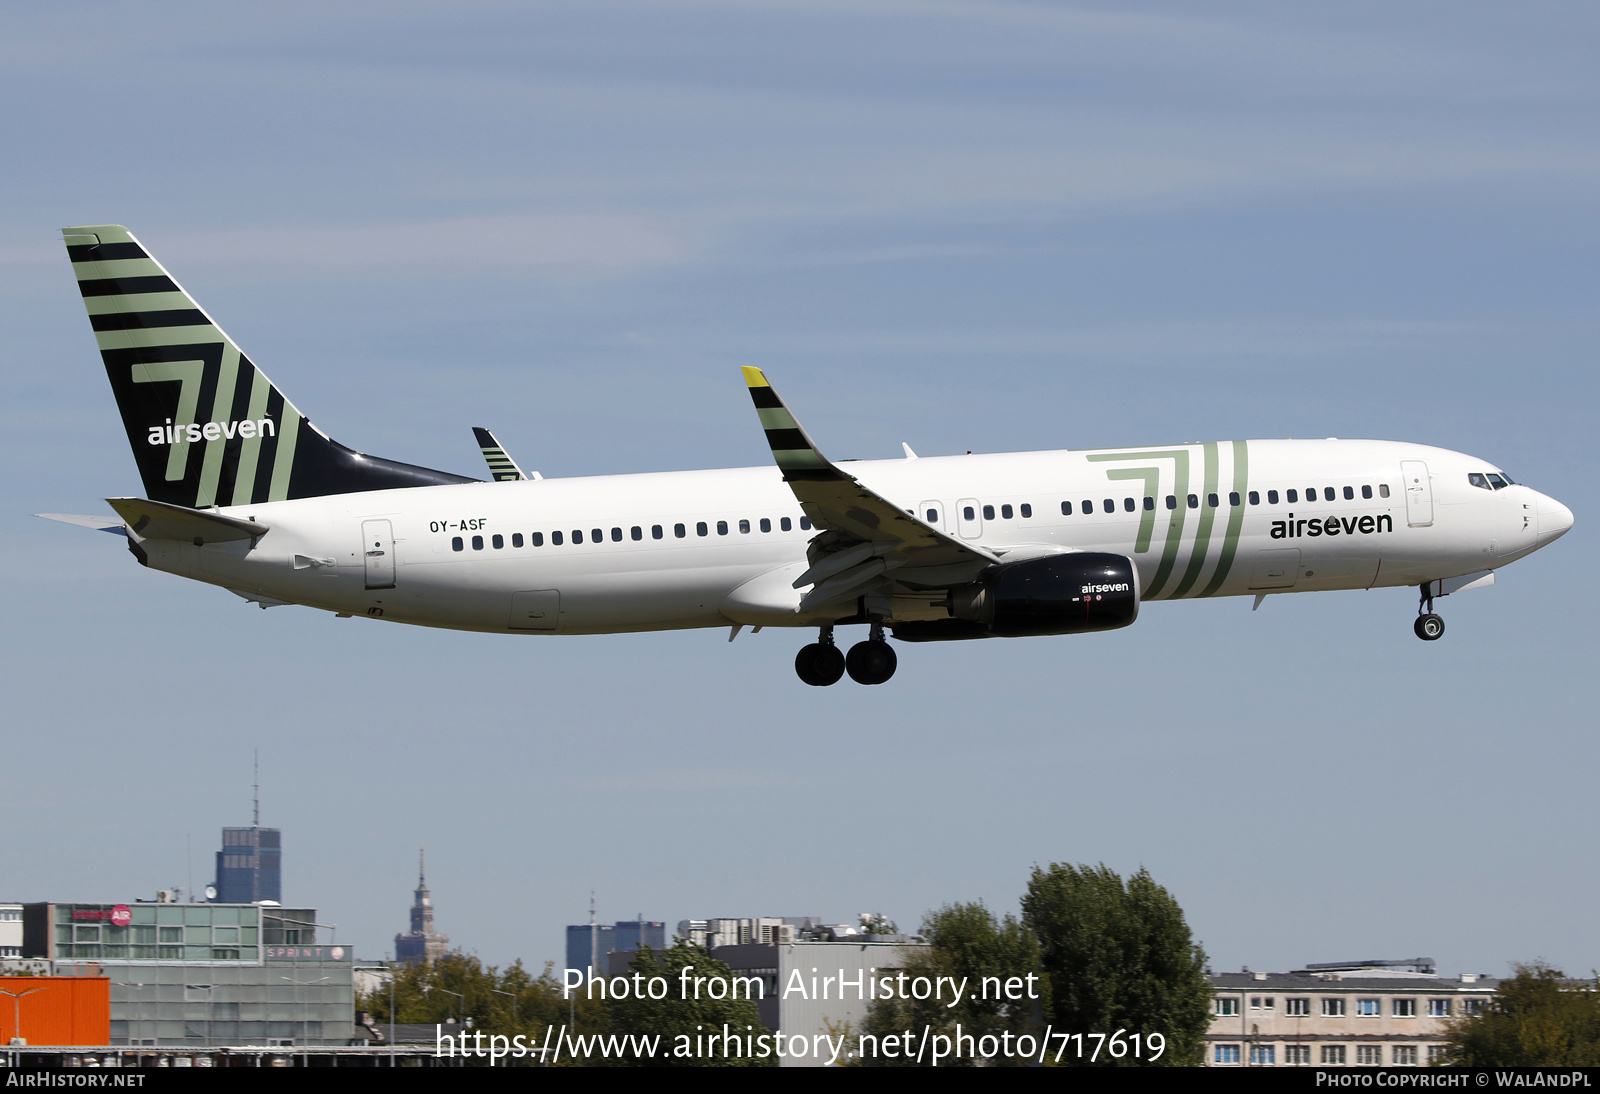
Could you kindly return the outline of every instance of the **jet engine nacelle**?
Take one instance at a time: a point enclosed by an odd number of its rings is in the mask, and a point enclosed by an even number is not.
[[[911,642],[991,637],[1018,637],[1078,633],[1115,629],[1131,624],[1137,617],[1139,602],[1138,569],[1126,555],[1082,552],[1047,556],[992,567],[973,583],[952,588],[946,605],[952,616],[950,620],[910,621],[893,626],[894,637]]]

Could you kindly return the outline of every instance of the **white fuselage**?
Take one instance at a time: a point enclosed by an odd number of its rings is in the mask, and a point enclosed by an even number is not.
[[[779,470],[769,467],[439,486],[338,495],[219,509],[270,527],[257,540],[195,546],[170,540],[141,540],[151,566],[250,596],[412,624],[505,633],[603,633],[748,624],[813,625],[824,616],[795,614],[811,530]],[[1114,552],[1134,559],[1145,600],[1410,585],[1498,568],[1565,533],[1573,517],[1560,503],[1522,485],[1485,490],[1468,480],[1499,469],[1470,455],[1394,441],[1275,440],[853,462],[842,466],[865,485],[946,533],[1016,559],[1060,551]],[[909,569],[890,620],[943,618],[947,615]]]

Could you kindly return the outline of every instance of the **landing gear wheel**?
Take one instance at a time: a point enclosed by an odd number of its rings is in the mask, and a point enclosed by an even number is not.
[[[864,685],[874,685],[884,683],[892,677],[897,667],[897,656],[887,642],[880,639],[860,642],[853,646],[845,659],[845,668],[853,680]]]
[[[1418,638],[1427,641],[1435,641],[1443,635],[1445,628],[1444,620],[1438,615],[1429,613],[1419,616],[1414,625],[1414,630]]]
[[[795,662],[796,673],[803,682],[812,686],[829,686],[839,681],[845,672],[845,658],[835,645],[819,643],[806,645],[798,652]]]

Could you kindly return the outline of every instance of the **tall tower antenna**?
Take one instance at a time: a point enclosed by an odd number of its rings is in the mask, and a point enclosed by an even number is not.
[[[253,815],[252,826],[259,829],[259,748],[253,751],[254,780],[253,785]]]

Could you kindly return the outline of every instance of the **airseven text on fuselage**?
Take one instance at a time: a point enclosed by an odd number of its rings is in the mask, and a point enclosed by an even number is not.
[[[1273,521],[1270,527],[1270,538],[1276,539],[1329,536],[1393,532],[1393,523],[1391,515],[1381,514],[1376,516],[1311,518],[1294,519],[1294,514],[1290,513],[1287,520]]]

